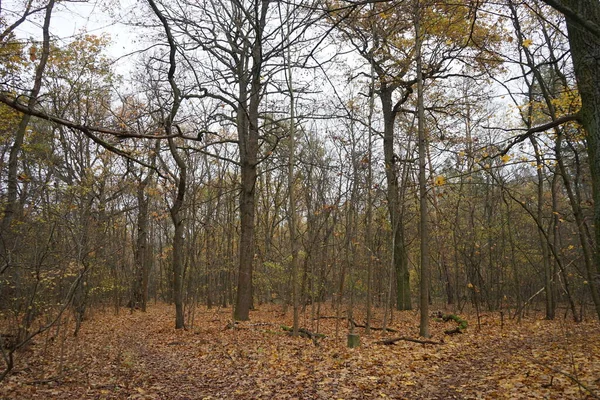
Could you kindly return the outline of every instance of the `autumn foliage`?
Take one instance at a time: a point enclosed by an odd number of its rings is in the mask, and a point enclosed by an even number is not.
[[[19,354],[14,373],[0,386],[0,397],[8,399],[362,399],[471,399],[484,398],[529,399],[536,398],[573,399],[596,398],[600,393],[600,340],[598,322],[574,324],[564,320],[546,321],[533,313],[519,323],[495,312],[480,316],[479,327],[475,315],[462,315],[471,322],[461,335],[444,335],[444,330],[455,326],[453,321],[445,322],[432,315],[431,330],[437,345],[400,341],[390,346],[379,344],[382,338],[400,335],[416,337],[418,330],[418,315],[412,311],[397,312],[390,327],[396,331],[384,334],[378,330],[367,336],[362,328],[356,330],[361,336],[361,347],[352,350],[346,347],[346,322],[333,318],[312,319],[309,307],[301,316],[301,326],[327,335],[316,344],[306,338],[290,336],[280,325],[291,323],[291,313],[283,314],[280,307],[264,306],[252,313],[252,322],[231,323],[231,309],[207,309],[203,307],[189,311],[195,325],[186,330],[173,329],[171,307],[159,304],[150,306],[147,313],[121,311],[117,316],[111,311],[94,310],[92,320],[82,326],[79,337],[74,337],[67,321],[44,336],[40,336]],[[333,316],[327,310],[323,305],[322,316]],[[376,314],[375,323],[381,323],[381,315]]]

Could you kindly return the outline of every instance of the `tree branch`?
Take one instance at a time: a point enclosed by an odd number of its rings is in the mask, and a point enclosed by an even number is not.
[[[507,154],[510,150],[513,147],[517,144],[522,142],[526,140],[534,134],[542,132],[556,127],[568,122],[580,120],[580,114],[578,113],[563,116],[545,124],[540,125],[526,130],[523,134],[516,136],[513,141],[498,154],[501,156]]]
[[[565,17],[569,18],[588,31],[600,39],[600,28],[597,24],[581,15],[569,7],[565,5],[563,1],[559,0],[542,0],[543,2],[565,15]]]
[[[90,132],[101,133],[115,136],[119,138],[161,139],[166,139],[179,136],[179,133],[167,135],[148,135],[125,131],[115,130],[107,128],[90,126],[79,124],[72,121],[48,114],[45,112],[35,108],[29,107],[21,102],[16,98],[9,96],[4,93],[0,93],[0,102],[24,114],[36,117],[45,120],[56,123],[63,126],[81,131],[85,133],[84,131]]]

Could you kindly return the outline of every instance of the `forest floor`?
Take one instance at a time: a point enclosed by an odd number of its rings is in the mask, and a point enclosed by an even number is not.
[[[600,324],[594,321],[575,324],[567,320],[547,321],[537,317],[526,318],[519,324],[506,318],[502,325],[499,312],[482,315],[479,328],[474,315],[460,315],[470,322],[463,334],[445,335],[443,330],[455,328],[456,322],[431,319],[432,340],[441,344],[423,344],[402,340],[393,345],[378,344],[383,338],[400,337],[418,338],[418,312],[396,312],[392,326],[398,332],[384,334],[377,330],[368,335],[359,327],[361,346],[355,349],[347,348],[347,324],[335,318],[311,320],[309,311],[303,316],[302,327],[328,335],[316,343],[306,338],[289,336],[279,325],[291,325],[291,310],[284,316],[280,307],[262,306],[251,314],[251,321],[239,323],[231,330],[231,310],[198,308],[194,314],[194,326],[186,330],[174,330],[174,308],[160,304],[149,307],[148,313],[123,311],[119,313],[97,311],[83,325],[77,338],[65,329],[38,338],[17,356],[14,372],[0,384],[0,399],[375,399],[533,399],[575,399],[600,398]],[[381,326],[381,320],[375,320],[373,326]],[[336,338],[336,323],[340,331]]]

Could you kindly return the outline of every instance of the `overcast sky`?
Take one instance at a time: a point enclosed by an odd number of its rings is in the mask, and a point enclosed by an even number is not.
[[[125,24],[127,17],[135,8],[135,4],[127,0],[121,0],[120,4],[118,0],[110,0],[108,1],[86,2],[61,2],[56,5],[51,20],[51,33],[55,39],[58,38],[63,45],[69,43],[76,36],[84,32],[97,35],[106,34],[110,35],[111,41],[108,51],[110,57],[116,59],[123,57],[135,50],[135,40],[138,36],[134,28],[130,27]],[[18,37],[24,39],[33,38],[37,39],[41,38],[41,26],[43,18],[43,13],[39,13],[37,17],[22,24],[16,32]],[[121,72],[131,64],[131,59],[126,57],[118,63],[117,68]],[[3,4],[3,14],[8,16],[12,5],[8,2]],[[107,10],[117,10],[116,16],[111,15]]]

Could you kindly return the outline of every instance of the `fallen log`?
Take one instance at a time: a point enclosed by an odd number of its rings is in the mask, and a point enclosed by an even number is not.
[[[452,314],[447,314],[449,315],[443,315],[441,319],[445,322],[452,320],[456,322],[458,325],[457,327],[453,329],[445,330],[444,333],[448,335],[458,334],[462,334],[463,332],[462,331],[468,327],[468,322],[460,317],[456,315]]]
[[[392,345],[399,341],[406,341],[413,342],[421,344],[428,344],[439,345],[443,344],[443,342],[439,342],[425,339],[426,340],[412,338],[402,336],[404,337],[399,337],[382,340],[376,343],[386,345]]]

